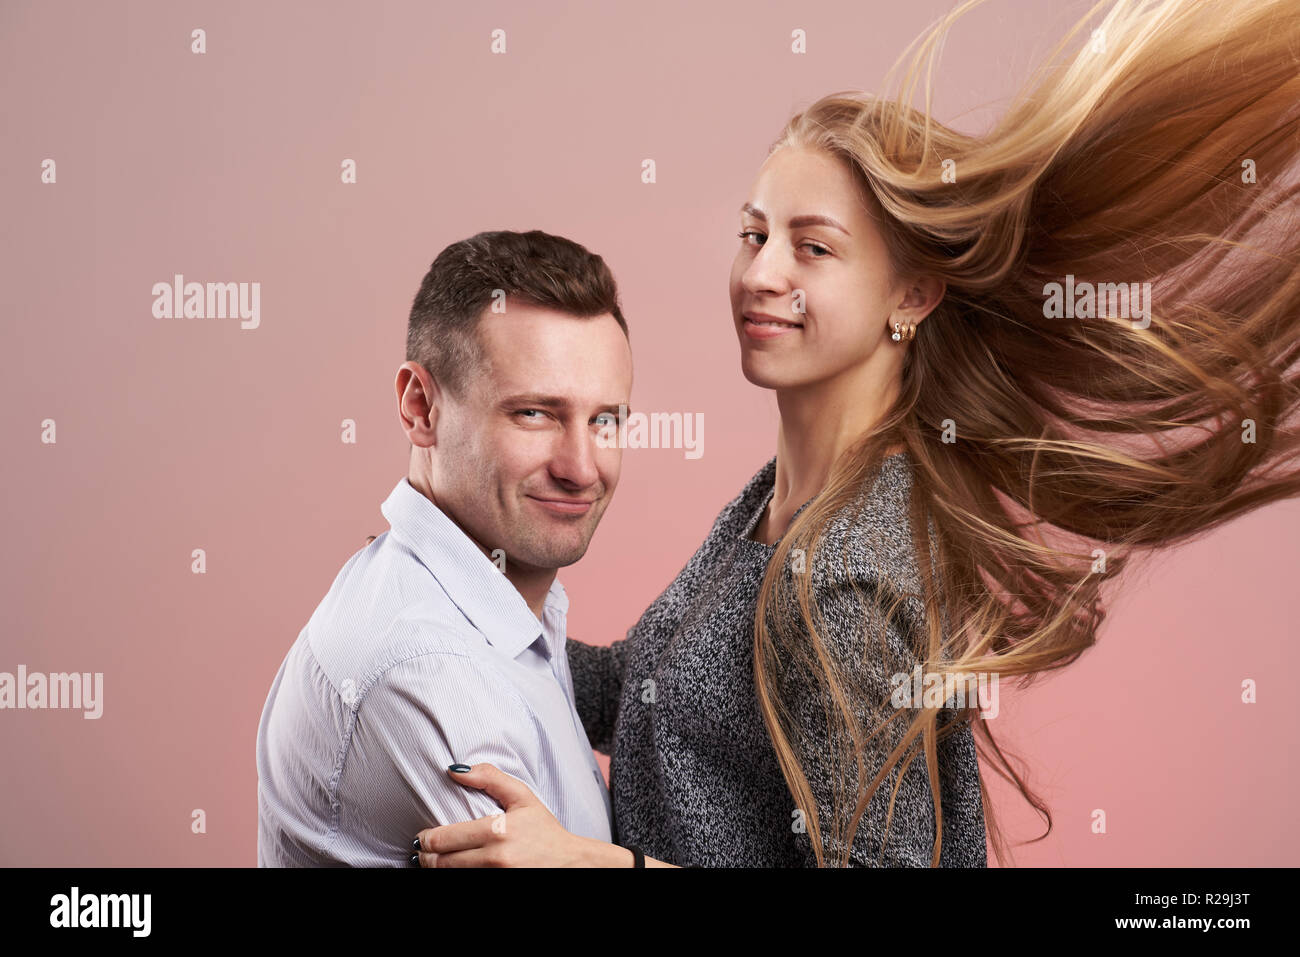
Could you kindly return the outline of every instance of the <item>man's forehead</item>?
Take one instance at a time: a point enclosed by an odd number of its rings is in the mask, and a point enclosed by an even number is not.
[[[476,325],[480,332],[494,338],[506,338],[524,335],[536,336],[549,335],[580,335],[585,327],[589,330],[594,327],[617,322],[610,312],[592,316],[576,316],[557,309],[508,299],[503,312],[494,312],[490,306],[485,308]]]
[[[495,314],[483,317],[476,330],[480,352],[494,379],[512,383],[509,388],[557,388],[575,379],[596,383],[599,379],[615,377],[631,356],[626,337],[611,314],[594,317],[575,317],[553,312],[548,314],[537,311],[528,314]]]

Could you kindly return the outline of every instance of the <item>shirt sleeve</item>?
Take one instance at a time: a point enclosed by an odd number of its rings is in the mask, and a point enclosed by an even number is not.
[[[573,682],[576,708],[593,749],[608,755],[612,754],[614,733],[626,667],[628,638],[620,639],[607,646],[592,646],[568,637],[565,643]]]
[[[366,689],[359,689],[351,740],[340,775],[337,803],[339,824],[330,849],[336,857],[358,866],[407,866],[415,833],[429,827],[471,820],[501,812],[502,808],[486,792],[457,783],[447,768],[455,762],[471,765],[487,762],[524,783],[537,796],[535,757],[541,753],[540,735],[530,710],[509,687],[505,677],[491,673],[491,666],[463,654],[443,652],[422,654],[393,664]]]
[[[911,617],[900,609],[885,627],[889,597],[877,608],[875,581],[859,580],[856,588],[843,581],[813,591],[823,622],[819,632],[829,654],[849,677],[855,689],[844,691],[867,746],[863,754],[864,777],[860,789],[856,760],[837,767],[831,754],[841,740],[852,742],[841,729],[833,738],[826,722],[834,705],[806,672],[792,667],[782,679],[786,700],[792,702],[792,742],[816,804],[826,866],[836,866],[844,849],[844,838],[833,839],[832,799],[837,790],[847,799],[848,813],[839,827],[844,836],[859,793],[874,779],[891,751],[901,741],[912,716],[910,709],[895,718],[881,734],[867,738],[893,712],[891,675],[910,672],[918,660],[906,641]],[[930,867],[935,831],[935,813],[924,752],[919,747],[899,786],[887,833],[886,824],[891,796],[904,757],[880,783],[857,825],[848,860],[850,866]],[[940,854],[940,866],[984,866],[985,836],[977,764],[970,725],[965,724],[936,743],[944,842]],[[801,843],[805,866],[816,867],[810,827]],[[954,711],[940,712],[940,728],[953,719]]]

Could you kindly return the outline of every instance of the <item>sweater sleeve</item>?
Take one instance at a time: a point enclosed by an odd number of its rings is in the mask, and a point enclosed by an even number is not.
[[[607,755],[612,754],[614,732],[625,671],[628,638],[620,639],[607,646],[593,646],[569,637],[565,643],[573,682],[576,708],[592,748]]]
[[[857,761],[837,757],[837,745],[853,741],[838,727],[832,735],[828,721],[835,706],[804,669],[788,668],[782,679],[784,699],[791,703],[792,742],[816,804],[825,866],[837,866],[857,798],[868,786],[902,737],[913,714],[909,709],[899,715],[891,700],[896,683],[890,676],[910,673],[917,660],[906,639],[915,617],[902,608],[885,626],[885,615],[873,602],[878,590],[873,579],[858,580],[857,589],[842,580],[813,590],[823,621],[819,632],[828,654],[847,677],[845,695],[867,746],[862,754],[864,776],[859,787]],[[881,782],[858,823],[849,854],[849,866],[930,867],[935,831],[935,816],[924,752],[920,747],[899,784],[887,831],[891,796],[903,758]],[[985,835],[977,762],[969,723],[938,741],[936,749],[943,815],[941,866],[985,866]],[[833,798],[838,791],[847,804],[838,839],[834,835]],[[810,826],[800,843],[805,866],[816,867]],[[941,727],[955,716],[948,710],[938,717]],[[875,737],[869,735],[893,714],[893,720]]]

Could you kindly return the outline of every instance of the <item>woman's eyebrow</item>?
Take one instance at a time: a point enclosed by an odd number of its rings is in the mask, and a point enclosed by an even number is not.
[[[822,225],[837,229],[847,235],[851,235],[849,231],[836,220],[828,216],[807,214],[790,218],[788,225],[792,228],[814,225]],[[746,213],[762,222],[767,223],[767,216],[763,211],[747,202],[740,209],[741,213]]]

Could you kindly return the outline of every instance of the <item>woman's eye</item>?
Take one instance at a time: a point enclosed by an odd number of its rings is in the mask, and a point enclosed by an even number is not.
[[[812,250],[814,254],[812,258],[824,258],[830,254],[830,250],[816,243],[804,243],[798,248],[808,248]],[[742,230],[737,234],[739,238],[746,239],[751,236],[756,236],[763,237],[762,233],[752,230]]]

